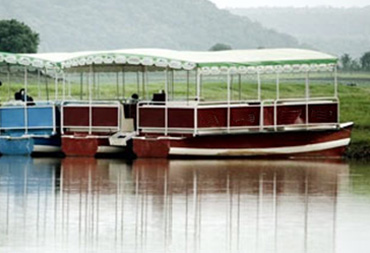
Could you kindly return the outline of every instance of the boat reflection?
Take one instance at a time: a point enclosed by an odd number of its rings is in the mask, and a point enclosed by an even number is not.
[[[0,157],[0,218],[1,244],[8,250],[20,245],[26,248],[31,246],[42,251],[58,248],[63,252],[78,249],[103,252],[119,251],[184,252],[233,252],[237,251],[262,252],[299,252],[317,249],[324,251],[335,251],[336,238],[338,195],[349,183],[349,165],[340,162],[290,161],[198,160],[193,161],[183,160],[138,159],[131,164],[121,160],[98,160],[90,158],[41,159]]]

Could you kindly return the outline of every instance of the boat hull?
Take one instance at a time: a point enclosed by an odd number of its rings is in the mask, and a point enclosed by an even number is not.
[[[25,156],[29,155],[33,152],[34,146],[34,139],[32,138],[1,138],[0,141],[0,152],[2,155],[21,156]]]
[[[21,156],[25,155],[25,156],[33,154],[42,155],[48,155],[52,153],[59,153],[61,150],[60,141],[60,137],[54,136],[49,138],[37,137],[10,137],[5,138],[0,138],[0,152],[2,155]]]
[[[97,155],[105,155],[118,154],[123,152],[126,150],[125,147],[121,147],[111,146],[108,138],[103,138],[99,137],[99,138],[89,136],[83,137],[77,137],[73,136],[71,137],[62,137],[62,149],[63,153],[67,156],[93,157]]]
[[[349,144],[352,124],[343,124],[340,128],[334,129],[299,130],[274,132],[255,132],[232,134],[221,134],[179,138],[173,137],[138,137],[134,139],[134,153],[139,157],[179,157],[259,157],[263,156],[274,157],[340,157],[344,155],[346,148]]]

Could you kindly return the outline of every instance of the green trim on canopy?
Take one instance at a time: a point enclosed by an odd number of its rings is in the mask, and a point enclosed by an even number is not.
[[[2,62],[39,68],[54,69],[58,70],[69,69],[76,67],[94,65],[110,65],[114,64],[125,65],[129,65],[154,66],[162,68],[192,70],[198,68],[229,68],[258,67],[296,65],[304,65],[315,66],[307,68],[311,71],[320,68],[321,65],[336,65],[338,61],[336,57],[316,51],[300,49],[270,49],[248,50],[235,50],[211,52],[181,51],[158,49],[128,49],[124,50],[65,53],[18,54],[4,53],[0,52],[0,63]]]

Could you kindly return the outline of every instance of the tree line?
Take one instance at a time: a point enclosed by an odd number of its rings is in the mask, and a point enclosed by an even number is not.
[[[370,50],[369,52],[365,52],[360,58],[356,59],[357,58],[353,58],[347,53],[342,55],[339,60],[339,66],[341,70],[346,71],[370,71]]]

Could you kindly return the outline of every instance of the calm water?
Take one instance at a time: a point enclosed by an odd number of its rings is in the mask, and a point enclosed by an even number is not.
[[[221,161],[203,160],[190,161],[176,160],[137,160],[130,164],[123,160],[100,160],[81,158],[53,159],[0,157],[0,252],[199,252],[370,252],[370,164],[348,164],[340,162],[292,161],[264,161],[230,160]]]

